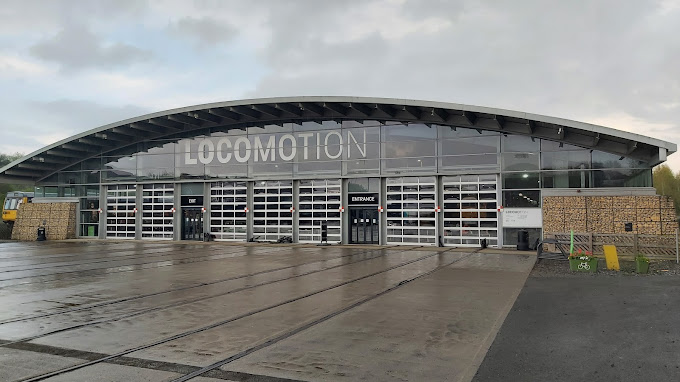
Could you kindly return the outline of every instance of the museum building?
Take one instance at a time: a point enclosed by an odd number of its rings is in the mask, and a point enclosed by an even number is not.
[[[38,150],[0,169],[0,182],[35,184],[35,203],[65,202],[77,204],[70,222],[76,237],[110,239],[193,240],[213,239],[227,241],[276,241],[289,236],[293,242],[320,243],[322,222],[328,226],[328,243],[353,244],[479,246],[484,239],[488,245],[515,245],[518,230],[528,230],[532,240],[541,236],[547,211],[542,210],[544,198],[566,196],[653,196],[652,169],[677,150],[673,143],[591,124],[514,111],[439,102],[357,97],[287,97],[233,101],[186,107],[137,117],[93,129]]]

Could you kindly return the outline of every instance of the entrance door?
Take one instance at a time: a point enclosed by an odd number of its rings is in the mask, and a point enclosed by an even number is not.
[[[379,221],[378,212],[376,207],[366,208],[351,207],[349,211],[349,223],[350,233],[349,242],[353,244],[379,244]]]
[[[203,240],[203,211],[199,208],[183,208],[182,236],[182,240]]]

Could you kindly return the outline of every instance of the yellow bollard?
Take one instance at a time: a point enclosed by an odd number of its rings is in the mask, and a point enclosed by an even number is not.
[[[620,270],[617,252],[615,245],[603,245],[604,252],[608,269],[619,271]]]

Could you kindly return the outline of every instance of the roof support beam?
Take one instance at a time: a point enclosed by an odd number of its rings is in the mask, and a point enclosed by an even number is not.
[[[36,178],[41,174],[36,174],[35,172],[28,170],[23,170],[12,167],[12,168],[7,169],[4,173],[5,175],[16,176],[27,177],[32,178]]]
[[[234,122],[237,122],[242,120],[242,115],[233,112],[222,108],[218,108],[220,109],[208,109],[207,113],[226,119],[228,119]]]
[[[395,118],[397,113],[396,109],[389,105],[381,104],[376,104],[375,106],[377,110],[378,110],[386,114],[391,118]]]
[[[280,103],[282,104],[276,104],[274,107],[278,109],[294,115],[298,117],[302,116],[303,112],[302,108],[299,106],[294,105],[285,103]]]
[[[115,144],[109,141],[107,141],[97,137],[91,136],[92,137],[87,137],[79,138],[77,142],[101,147],[101,148],[105,148],[110,147]]]
[[[59,147],[66,149],[67,150],[77,151],[81,152],[77,154],[77,157],[82,157],[82,152],[91,153],[96,153],[101,151],[101,147],[93,147],[90,145],[86,145],[73,142],[63,144]]]
[[[367,117],[370,117],[372,114],[373,109],[372,109],[368,106],[364,104],[358,103],[350,103],[349,105],[351,109],[353,109],[357,111]]]
[[[448,112],[442,109],[438,108],[433,108],[431,112],[431,115],[439,119],[443,122],[446,122],[449,118],[450,116]]]
[[[132,123],[128,126],[136,130],[140,130],[150,132],[156,134],[160,134],[167,133],[167,129],[159,126],[154,125],[144,122],[134,122],[136,123]]]
[[[62,146],[57,148],[51,149],[45,152],[45,154],[53,156],[64,157],[68,158],[73,157],[78,157],[82,156],[82,152],[80,151],[76,151],[68,149],[66,149]]]
[[[173,114],[166,117],[170,120],[194,126],[199,127],[203,125],[203,123],[201,120],[182,114]]]
[[[243,106],[236,106],[234,107],[229,107],[228,110],[235,113],[248,117],[252,118],[257,119],[261,117],[262,113],[251,108]]]
[[[201,111],[195,111],[187,113],[190,117],[201,120],[218,124],[223,122],[223,118],[212,114]]]
[[[310,111],[318,116],[323,116],[324,114],[324,108],[314,103],[300,103],[300,105],[301,109]]]
[[[403,110],[409,114],[415,119],[418,120],[421,118],[422,112],[419,108],[407,105],[405,105],[404,107],[403,105]]]
[[[68,164],[72,162],[63,158],[62,160],[62,156],[52,156],[55,154],[49,154],[49,157],[41,156],[32,158],[34,162],[41,163],[47,162],[51,163],[64,164]],[[50,153],[49,152],[49,151],[45,153],[46,154]]]
[[[463,111],[462,114],[463,117],[470,126],[474,126],[477,118],[475,114],[472,112],[467,111]]]
[[[535,121],[531,120],[527,120],[528,133],[531,134],[533,134],[535,130]]]
[[[505,125],[505,120],[502,116],[498,115],[494,115],[494,120],[500,130],[503,130]]]
[[[119,134],[125,135],[131,137],[144,137],[148,136],[148,134],[140,132],[129,127],[129,125],[124,125],[122,126],[113,128],[111,131],[114,133]]]
[[[275,118],[279,118],[281,116],[282,112],[281,110],[266,104],[263,104],[259,105],[252,105],[252,109],[261,113],[264,114],[268,115]]]
[[[125,136],[111,132],[112,131],[108,131],[104,133],[95,133],[94,137],[100,139],[108,141],[127,142],[129,142],[129,138],[126,138]]]
[[[598,144],[600,140],[600,135],[598,132],[593,138],[592,144],[590,144],[594,147],[596,147]]]
[[[346,117],[350,109],[338,103],[324,103],[323,106],[327,109],[337,113],[344,117],[345,115]]]
[[[184,125],[181,123],[167,119],[163,118],[157,118],[153,119],[150,119],[146,121],[150,124],[176,130],[183,130]]]
[[[35,170],[50,170],[54,169],[53,163],[37,162],[33,161],[35,162],[25,162],[19,163],[16,167]]]

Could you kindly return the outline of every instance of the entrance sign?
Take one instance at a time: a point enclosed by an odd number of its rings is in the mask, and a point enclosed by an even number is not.
[[[542,208],[504,208],[502,216],[504,228],[542,228]]]
[[[349,205],[374,205],[379,203],[379,193],[351,193],[347,195],[349,200]]]
[[[332,130],[325,132],[299,132],[290,134],[276,135],[266,134],[235,137],[205,138],[197,141],[185,141],[184,146],[183,165],[187,166],[200,164],[207,165],[219,163],[224,164],[231,162],[244,163],[249,161],[256,162],[289,162],[297,158],[297,162],[341,159],[345,152],[348,159],[354,158],[359,159],[366,158],[366,131],[358,132],[347,129],[346,131]]]

